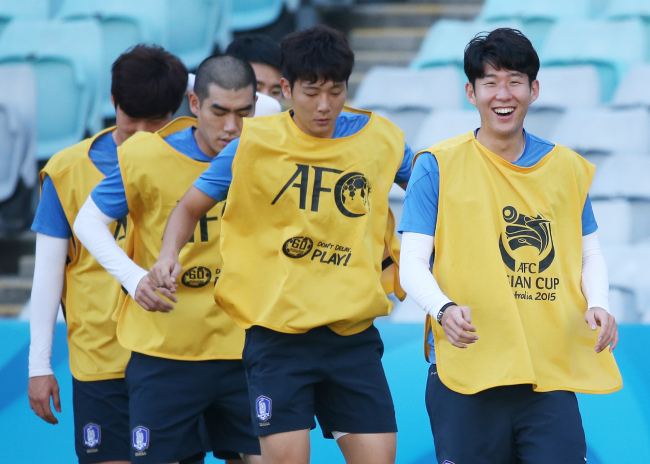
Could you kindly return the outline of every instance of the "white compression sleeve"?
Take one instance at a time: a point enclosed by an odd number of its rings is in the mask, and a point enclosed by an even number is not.
[[[429,235],[410,232],[405,232],[402,237],[400,259],[400,283],[408,295],[428,314],[435,318],[442,307],[451,301],[441,290],[430,269],[429,265],[434,243],[434,237]]]
[[[29,377],[48,375],[53,374],[50,361],[51,356],[54,330],[62,293],[69,240],[37,233],[34,276],[31,294],[30,307],[30,339],[29,362]]]
[[[140,281],[148,272],[133,262],[116,242],[108,226],[117,219],[105,215],[89,196],[78,214],[73,227],[76,235],[97,261],[114,277],[119,281],[133,298]]]
[[[582,237],[582,275],[581,286],[583,294],[587,300],[588,308],[599,307],[609,311],[609,287],[607,267],[600,245],[597,232],[592,233]]]

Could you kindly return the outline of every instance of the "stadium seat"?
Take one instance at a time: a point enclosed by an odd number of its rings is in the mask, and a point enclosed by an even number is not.
[[[595,66],[598,70],[601,86],[601,101],[609,102],[617,85],[622,79],[630,66],[643,61],[646,54],[643,26],[642,21],[633,19],[622,21],[592,20],[559,21],[553,25],[549,31],[545,44],[540,53],[540,61],[543,66],[571,66],[589,64]]]
[[[56,152],[83,139],[87,130],[94,133],[103,128],[99,98],[102,39],[100,26],[95,21],[78,21],[67,23],[56,20],[49,21],[16,19],[9,24],[0,38],[0,63],[20,62],[32,64],[36,75],[38,108],[37,143],[36,157],[42,160],[47,159]]]
[[[189,70],[195,70],[202,61],[213,54],[217,29],[219,24],[220,0],[167,0],[168,30],[168,50],[180,58]]]
[[[598,224],[598,234],[600,242],[604,245],[614,245],[629,244],[633,242],[632,223],[632,207],[631,203],[624,199],[602,200],[592,199],[592,205],[595,217]]]
[[[300,0],[236,0],[233,2],[232,27],[233,30],[238,32],[256,29],[270,25],[276,21],[280,16],[284,7],[290,11],[295,12],[300,4]]]
[[[486,0],[478,19],[486,22],[514,20],[521,21],[526,29],[526,35],[537,49],[543,45],[549,29],[556,22],[562,20],[590,19],[594,14],[591,0],[573,0],[568,2],[564,0],[529,0],[525,2],[514,0]]]
[[[161,3],[157,0],[141,0],[137,1],[127,0],[65,0],[58,14],[58,18],[65,21],[87,20],[92,19],[97,21],[101,26],[103,37],[103,48],[100,80],[101,90],[100,94],[101,104],[101,113],[103,118],[115,118],[115,110],[110,100],[111,72],[112,64],[118,56],[129,48],[139,43],[159,44],[163,46],[167,43],[166,16],[166,10],[160,7]]]
[[[396,67],[377,66],[371,69],[365,77],[355,95],[353,107],[375,111],[386,117],[400,127],[405,133],[407,142],[412,142],[422,121],[432,109],[451,110],[456,110],[461,108],[465,99],[464,88],[464,82],[458,69],[454,66],[446,66],[421,70]],[[435,89],[446,89],[445,92],[439,92]]]
[[[612,20],[629,19],[639,19],[643,22],[645,30],[645,38],[646,62],[650,62],[650,3],[646,0],[610,0],[604,16]]]
[[[591,186],[590,193],[592,199],[609,199],[622,198],[630,200],[641,200],[650,201],[650,182],[648,178],[650,171],[650,155],[635,155],[622,152],[613,155],[603,162],[596,172]],[[648,233],[650,237],[650,228]]]
[[[224,52],[232,40],[233,39],[232,30],[233,0],[219,0],[218,5],[217,24],[215,28],[215,36],[214,41],[220,52]]]
[[[624,295],[612,295],[616,298],[620,296],[623,301],[620,303],[630,305],[625,308],[615,308],[623,319],[617,318],[618,322],[650,322],[647,313],[650,308],[650,264],[650,243],[644,243],[629,245],[618,245],[602,243],[602,248],[608,268],[610,287],[614,291]],[[612,303],[618,303],[615,299]]]
[[[588,65],[565,67],[541,67],[537,77],[540,83],[540,91],[538,99],[529,108],[534,111],[540,109],[565,110],[573,108],[592,108],[599,105],[601,93],[599,78],[596,68]]]
[[[648,76],[650,76],[650,63],[643,63],[633,66],[625,76],[617,88],[611,103],[613,107],[628,107],[641,106],[650,109],[650,92],[648,89]]]
[[[474,110],[434,110],[425,118],[420,127],[412,147],[415,152],[423,150],[434,144],[442,141],[468,132],[474,130],[480,126],[480,117],[478,111]]]
[[[465,21],[445,19],[440,19],[431,26],[416,56],[410,64],[411,68],[418,69],[439,66],[455,65],[462,71],[465,45],[478,33],[493,30],[500,27],[511,27],[522,30],[522,22],[513,20],[493,22],[475,21]]]
[[[4,1],[0,1],[0,34],[11,20],[15,18],[28,19],[46,19],[50,17],[51,9],[50,0],[29,0],[11,1],[6,0]]]
[[[554,142],[567,146],[582,155],[593,160],[598,165],[603,159],[603,155],[607,156],[619,152],[636,153],[645,154],[650,150],[650,111],[643,109],[615,110],[607,108],[598,108],[596,109],[574,109],[566,112],[560,119],[551,139]]]
[[[0,154],[0,202],[4,202],[15,193],[21,180],[24,188],[31,189],[35,187],[37,180],[37,174],[35,153],[36,147],[36,123],[37,119],[36,96],[36,81],[32,66],[28,64],[1,64],[0,69],[0,106],[2,110],[2,136],[0,136]]]

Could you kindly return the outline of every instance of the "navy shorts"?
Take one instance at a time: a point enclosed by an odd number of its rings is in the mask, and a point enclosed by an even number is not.
[[[292,334],[282,333],[258,326],[254,326],[247,330],[243,359],[248,376],[251,412],[256,433],[261,436],[277,433],[315,428],[315,415],[326,438],[332,438],[331,431],[354,433],[384,433],[397,431],[394,406],[381,361],[384,347],[377,329],[373,326],[358,334],[347,336],[338,335],[327,327],[319,327],[302,334]]]
[[[129,405],[127,388],[124,379],[119,379],[96,381],[80,381],[73,378],[73,405],[75,429],[75,448],[80,464],[90,464],[109,461],[130,461],[129,427]]]
[[[435,363],[429,369],[426,393],[426,403],[432,430],[438,463],[463,464],[547,464],[551,463],[574,464],[586,464],[586,442],[576,396],[569,391],[535,392],[530,385],[519,385],[496,387],[471,395],[463,395],[449,389],[439,380]]]
[[[259,441],[253,432],[249,410],[248,392],[245,374],[241,360],[181,361],[149,356],[133,352],[127,366],[126,377],[130,398],[131,448],[131,463],[154,463],[182,461],[193,456],[198,456],[207,449],[200,430],[205,429],[211,450],[217,459],[239,459],[239,453],[260,455]]]

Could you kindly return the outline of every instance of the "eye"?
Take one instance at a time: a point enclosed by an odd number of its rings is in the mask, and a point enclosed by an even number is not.
[[[315,97],[318,95],[314,93],[315,94],[306,93],[305,95],[308,97]]]

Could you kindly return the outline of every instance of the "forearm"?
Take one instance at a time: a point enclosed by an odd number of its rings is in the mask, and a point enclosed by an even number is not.
[[[69,240],[37,233],[36,242],[35,268],[30,303],[30,330],[29,377],[48,375],[53,374],[50,362],[55,325],[62,294],[66,259]]]
[[[581,285],[583,294],[587,300],[588,308],[601,307],[609,312],[609,286],[607,268],[605,260],[598,239],[597,232],[582,237],[582,276]]]
[[[170,257],[177,260],[181,250],[191,238],[198,222],[203,215],[209,208],[205,211],[189,207],[191,202],[186,200],[185,195],[172,211],[169,217],[164,231],[160,255],[162,257]]]
[[[131,260],[116,242],[108,226],[116,220],[102,213],[92,199],[89,197],[78,214],[74,224],[74,232],[81,242],[101,265],[122,284],[129,294],[134,295],[139,282],[148,273]]]
[[[442,307],[451,301],[441,290],[429,267],[429,262],[433,249],[434,237],[424,234],[405,232],[402,237],[400,259],[400,283],[409,296],[428,314],[435,318]]]

